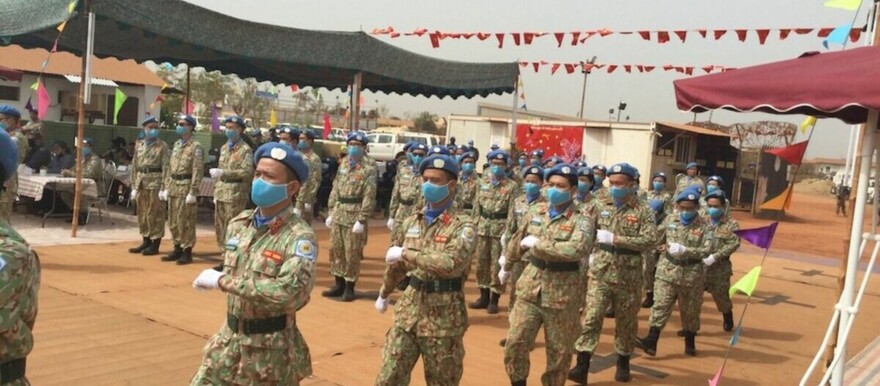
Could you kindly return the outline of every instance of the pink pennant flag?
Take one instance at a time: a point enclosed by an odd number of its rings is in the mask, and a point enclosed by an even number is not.
[[[54,42],[53,46],[50,52],[53,53],[57,52],[58,43],[58,39],[57,38]]]
[[[720,385],[720,383],[721,377],[725,366],[723,363],[713,378],[708,380],[708,382],[709,386],[716,386]]]
[[[45,86],[42,82],[39,82],[38,87],[37,93],[38,99],[37,103],[38,107],[38,117],[42,120],[46,115],[48,108],[50,104],[50,98],[47,90]]]
[[[561,63],[553,63],[551,67],[551,75],[555,75],[555,74],[560,67],[561,65]]]

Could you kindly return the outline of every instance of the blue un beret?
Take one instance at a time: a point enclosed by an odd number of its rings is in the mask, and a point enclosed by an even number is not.
[[[187,121],[185,122],[189,123],[194,129],[197,125],[197,119],[190,115],[180,115],[179,120]]]
[[[578,177],[583,176],[589,177],[593,181],[594,177],[592,169],[588,167],[579,167],[581,168],[577,168],[577,175]]]
[[[501,160],[505,163],[507,163],[509,158],[509,156],[507,152],[503,150],[494,150],[490,152],[489,152],[487,156],[487,159],[491,161],[496,159]]]
[[[261,158],[270,158],[281,163],[294,172],[299,182],[304,182],[308,180],[309,173],[309,169],[300,152],[295,150],[288,145],[277,142],[271,142],[260,146],[254,153],[254,164],[258,163]]]
[[[536,157],[543,158],[544,154],[544,153],[543,149],[534,149],[530,154],[531,157]]]
[[[544,171],[542,168],[535,166],[531,166],[526,168],[525,168],[522,173],[522,177],[524,178],[529,175],[535,175],[539,177],[543,182],[544,178]]]
[[[637,169],[627,163],[619,163],[612,166],[609,170],[607,174],[608,176],[617,174],[621,174],[626,175],[633,179],[635,179],[638,174]]]
[[[560,157],[556,156],[552,156],[542,162],[542,165],[545,165],[551,162],[555,162],[555,164],[559,164],[564,163],[564,160]]]
[[[719,183],[719,185],[723,185],[723,180],[720,176],[714,175],[709,177],[708,176],[707,182],[715,181]]]
[[[466,151],[461,156],[460,161],[463,162],[464,162],[464,160],[469,158],[476,162],[477,158],[474,152]]]
[[[588,165],[585,161],[581,160],[574,164],[575,167],[579,169],[588,167]]]
[[[726,200],[726,195],[724,191],[720,189],[718,189],[708,194],[703,199],[707,201],[712,198],[719,199],[720,199],[723,204]]]
[[[280,133],[284,133],[292,135],[293,133],[293,128],[292,128],[288,126],[283,126],[279,131]]]
[[[5,183],[9,178],[13,176],[17,169],[19,152],[18,151],[18,147],[5,130],[0,130],[0,169],[2,169],[2,180],[0,183]]]
[[[676,197],[675,202],[677,203],[685,201],[690,201],[695,203],[699,203],[699,200],[701,196],[700,192],[696,189],[688,188],[683,191]]]
[[[696,162],[691,162],[687,164],[685,169],[697,168],[698,166]]]
[[[93,138],[88,137],[84,138],[84,139],[82,143],[85,144],[92,146],[94,146],[94,142]]]
[[[603,165],[599,164],[592,166],[592,170],[594,171],[598,170],[606,174],[607,174],[607,168]]]
[[[301,130],[303,131],[299,134],[306,135],[307,138],[311,140],[315,140],[317,138],[315,134],[312,130]]]
[[[493,144],[490,146],[490,150],[493,151],[498,150],[500,149],[499,145],[495,144]]]
[[[233,115],[228,117],[224,120],[224,124],[231,122],[236,124],[242,128],[245,128],[246,126],[245,120],[241,117],[237,115]]]
[[[411,146],[416,142],[412,140],[408,141],[407,141],[403,148],[404,153],[405,152],[409,152],[411,147]]]
[[[20,111],[16,108],[10,105],[0,105],[0,114],[17,118],[21,118],[21,114]]]
[[[663,209],[664,204],[662,200],[656,199],[652,199],[648,201],[649,205],[654,212],[661,212]]]
[[[298,128],[292,128],[291,133],[292,136],[296,138],[300,137],[298,136],[303,132]]]
[[[368,144],[368,140],[367,136],[363,133],[359,132],[351,132],[347,137],[346,142],[355,141],[361,142],[364,146]]]
[[[565,163],[561,163],[554,166],[545,172],[547,180],[548,179],[553,176],[556,175],[576,180],[577,178],[578,170],[573,165]]]
[[[151,123],[159,123],[157,117],[152,115],[147,117],[142,121],[141,126],[145,126]]]
[[[428,157],[421,162],[419,166],[419,173],[423,175],[426,169],[437,169],[447,171],[457,178],[460,170],[458,163],[449,155],[435,154]]]
[[[439,146],[435,146],[431,147],[428,153],[429,156],[438,154],[445,155],[450,155],[449,149],[447,147],[437,145]]]
[[[658,172],[653,175],[652,179],[659,177],[663,178],[664,182],[668,181],[667,179],[667,175],[663,172]]]
[[[413,152],[417,150],[421,150],[428,154],[428,148],[426,144],[415,142],[410,147],[408,151]]]

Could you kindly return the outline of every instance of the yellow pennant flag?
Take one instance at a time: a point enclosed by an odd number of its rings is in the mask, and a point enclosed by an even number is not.
[[[113,124],[118,124],[118,115],[123,105],[127,99],[127,95],[118,88],[116,88],[115,93],[114,115]]]
[[[276,112],[273,107],[273,109],[271,109],[269,123],[271,128],[273,128],[275,127],[277,123],[277,119]]]
[[[58,25],[56,29],[60,32],[62,33],[66,26],[66,21],[64,21],[64,22],[59,25]]]
[[[838,8],[852,11],[854,10],[858,10],[861,4],[862,0],[829,0],[824,3],[824,6],[831,8]]]
[[[29,87],[33,90],[38,90],[39,86],[39,85],[41,78],[39,78]]]
[[[78,1],[76,0],[72,0],[68,5],[68,9],[67,9],[69,14],[72,14],[75,9],[76,6]]]
[[[807,130],[810,128],[815,126],[817,122],[817,118],[812,116],[808,116],[803,122],[800,126],[800,129],[802,133],[806,134]]]
[[[741,292],[751,297],[759,279],[761,270],[761,266],[757,266],[753,268],[744,276],[732,286],[729,291],[729,295],[732,299],[736,292]]]
[[[765,202],[759,206],[760,209],[765,210],[774,210],[779,211],[786,210],[786,211],[790,210],[791,201],[792,195],[792,189],[790,184],[781,194]]]

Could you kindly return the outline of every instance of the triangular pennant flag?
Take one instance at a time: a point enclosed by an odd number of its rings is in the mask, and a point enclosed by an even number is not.
[[[530,62],[522,61],[519,63],[521,68],[524,68],[528,66]]]
[[[770,31],[769,29],[758,29],[756,31],[759,38],[759,44],[763,45],[764,43],[765,45],[766,40],[769,35]]]
[[[674,32],[678,37],[681,41],[683,44],[686,40],[687,34],[688,31],[684,30],[680,30],[678,31],[674,31]]]
[[[650,31],[638,31],[639,34],[644,40],[649,41],[650,41]]]
[[[560,32],[558,32],[553,34],[558,44],[558,47],[561,47],[562,44],[564,39],[565,34]]]
[[[792,193],[792,190],[790,184],[782,193],[775,197],[766,201],[758,207],[763,210],[786,211],[790,209]]]
[[[685,71],[684,71],[686,75],[693,75],[693,73],[694,67],[692,67],[688,66],[690,67],[685,67]]]
[[[711,73],[711,72],[714,68],[714,66],[706,66],[702,68],[706,73]]]
[[[800,165],[804,154],[808,144],[808,140],[785,147],[764,150],[764,152],[775,155],[783,159],[792,165]]]
[[[696,31],[701,35],[702,38],[706,38],[707,34],[707,30],[705,29],[700,29]]]
[[[595,35],[599,33],[595,31],[586,31],[586,36],[579,40],[581,41],[578,42],[583,43],[590,38]]]
[[[68,22],[64,21],[55,28],[60,32],[63,32],[64,28],[65,30],[66,24]]]
[[[832,28],[820,28],[817,33],[817,37],[828,37],[830,34],[834,29]]]
[[[618,65],[608,65],[607,69],[607,73],[612,73],[617,69]]]
[[[640,73],[643,73],[645,70],[645,66],[643,65],[637,65],[636,67]]]
[[[525,46],[526,45],[531,45],[533,40],[536,34],[527,32],[523,34],[523,38]]]
[[[78,1],[76,0],[72,0],[68,5],[68,6],[67,10],[69,14],[72,14],[74,11],[76,7],[76,5]]]
[[[854,43],[858,41],[860,39],[862,31],[860,28],[853,28],[850,32],[850,41]]]
[[[655,66],[645,66],[645,70],[646,72],[650,72],[654,70],[655,68]]]
[[[572,46],[576,46],[578,44],[581,32],[577,31],[573,32],[571,32],[572,36],[571,44]]]
[[[735,346],[738,342],[740,335],[742,327],[741,325],[742,324],[738,325],[733,334],[730,340],[730,344],[731,346]]]
[[[39,85],[41,78],[38,78],[30,87],[31,89],[35,91],[38,90]]]
[[[518,46],[520,45],[520,37],[521,37],[519,33],[511,33],[513,40],[515,45]]]
[[[525,103],[519,108],[522,110],[527,111],[527,106]]]
[[[539,62],[533,62],[532,64],[533,68],[536,73],[539,72],[540,67],[541,63]]]
[[[31,111],[35,111],[31,102],[31,97],[29,97],[25,105],[25,109],[30,112]]]
[[[716,40],[719,40],[721,37],[727,33],[727,30],[714,30],[713,32],[715,41]]]
[[[614,32],[606,28],[604,28],[596,32],[601,36],[599,37],[604,37],[609,35],[613,33]]]
[[[625,72],[630,73],[631,73],[632,65],[623,65]]]
[[[828,36],[823,42],[823,46],[828,49],[830,44],[845,45],[846,41],[849,36],[852,29],[852,24],[848,23],[837,27],[830,32]]]
[[[722,365],[717,372],[713,378],[708,380],[708,382],[709,386],[717,386],[721,383],[720,382],[725,365],[723,362]]]
[[[488,33],[484,33],[480,32],[481,33],[477,33],[476,35],[479,40],[483,41],[487,39],[492,35]]]
[[[769,249],[770,246],[775,235],[776,230],[778,226],[778,222],[775,222],[767,226],[759,228],[735,230],[734,233],[742,239],[762,249]]]
[[[744,29],[737,29],[735,31],[738,37],[739,41],[743,42],[745,41],[747,36],[748,30]]]
[[[438,32],[434,32],[429,34],[429,38],[431,43],[432,48],[439,48],[440,42],[440,33]]]
[[[273,107],[270,111],[270,116],[269,121],[270,127],[274,128],[277,124],[277,116],[276,112],[274,108]]]
[[[567,63],[564,65],[567,74],[571,74],[574,73],[576,64]]]
[[[495,36],[498,42],[498,49],[503,48],[504,39],[505,35],[504,33],[495,33]]]
[[[551,75],[554,75],[560,67],[561,65],[561,63],[553,63],[551,67]]]
[[[797,33],[797,34],[802,35],[811,33],[814,29],[812,28],[801,28],[793,30]]]
[[[780,40],[784,40],[788,37],[792,30],[790,29],[780,29],[779,32],[779,38]]]
[[[803,122],[800,126],[800,129],[802,133],[806,134],[807,130],[811,127],[815,126],[817,122],[817,118],[813,116],[808,116]]]
[[[115,90],[114,117],[113,121],[114,125],[118,124],[118,114],[127,98],[127,96],[121,89],[117,88]]]
[[[666,65],[662,67],[665,71],[670,71],[674,69],[675,67],[671,65]]]
[[[749,297],[751,297],[756,287],[762,268],[760,265],[753,268],[730,288],[729,295],[732,298],[737,292],[741,292],[745,294]]]
[[[50,103],[50,98],[47,90],[44,84],[41,81],[38,86],[37,95],[38,96],[37,105],[38,118],[42,120],[47,114]]]
[[[670,40],[669,37],[669,33],[666,31],[658,31],[657,34],[658,43],[662,43],[660,44],[666,43]]]
[[[858,10],[862,2],[861,0],[829,0],[824,3],[824,7],[834,8],[838,8],[847,10],[851,11]]]

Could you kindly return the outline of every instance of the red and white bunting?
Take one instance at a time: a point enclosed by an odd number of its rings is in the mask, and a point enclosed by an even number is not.
[[[544,67],[550,67],[550,75],[556,75],[562,67],[565,69],[565,73],[569,74],[589,72],[591,73],[595,70],[604,69],[606,74],[621,73],[617,71],[622,68],[624,73],[635,73],[634,69],[639,73],[650,73],[658,66],[641,64],[604,64],[596,63],[592,64],[583,62],[577,63],[565,63],[541,61],[522,61],[518,63],[522,69],[531,66],[534,73],[541,73]],[[722,72],[735,69],[719,65],[695,66],[686,66],[667,65],[660,67],[666,71],[673,71],[687,75],[693,75],[696,69],[700,69],[707,74],[715,72]],[[577,71],[579,67],[581,71]]]

